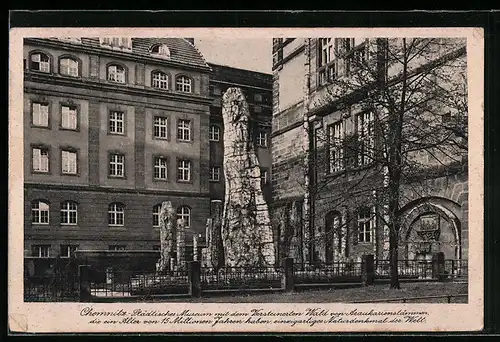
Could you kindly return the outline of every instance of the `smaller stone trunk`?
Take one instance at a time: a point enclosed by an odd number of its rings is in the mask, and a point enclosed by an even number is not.
[[[160,257],[158,271],[160,272],[164,272],[171,269],[172,265],[170,265],[171,260],[174,250],[173,251],[174,241],[174,228],[175,212],[170,201],[162,202],[161,210],[159,215],[160,231]]]
[[[176,248],[177,262],[177,266],[178,270],[183,270],[186,268],[185,261],[185,229],[184,220],[182,219],[177,219],[177,241]]]
[[[222,267],[224,263],[224,255],[222,237],[221,231],[222,229],[222,201],[212,201],[212,211],[213,211],[211,219],[210,231],[208,239],[209,241],[208,246],[210,258],[210,265],[216,269]]]

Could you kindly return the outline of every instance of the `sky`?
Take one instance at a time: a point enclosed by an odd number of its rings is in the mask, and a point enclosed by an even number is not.
[[[239,38],[229,39],[217,39],[195,38],[195,44],[200,52],[203,54],[207,62],[262,72],[271,73],[272,63],[272,39],[249,39],[247,38],[243,39]]]

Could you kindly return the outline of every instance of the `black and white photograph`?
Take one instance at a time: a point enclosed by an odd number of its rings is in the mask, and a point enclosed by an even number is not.
[[[373,329],[435,329],[435,315],[457,314],[457,305],[482,310],[482,257],[482,82],[481,39],[474,40],[473,29],[384,30],[352,29],[263,30],[259,29],[237,30],[212,29],[214,34],[158,29],[151,32],[122,29],[60,29],[22,32],[10,57],[23,66],[9,71],[17,77],[17,106],[10,111],[11,152],[10,181],[18,190],[16,215],[9,224],[10,254],[16,258],[16,304],[39,309],[66,305],[81,321],[74,330],[140,327],[147,329],[175,329],[246,330],[274,324],[279,329],[335,330],[352,324],[354,330]],[[460,330],[451,315],[446,323]],[[456,323],[467,321],[462,312]]]

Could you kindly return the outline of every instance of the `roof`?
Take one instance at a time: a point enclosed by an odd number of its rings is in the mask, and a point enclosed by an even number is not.
[[[270,92],[272,89],[272,74],[265,73],[256,71],[238,68],[219,64],[210,63],[208,64],[212,69],[212,76],[211,80],[224,82],[231,83],[236,83],[249,86],[254,86],[268,89]]]
[[[169,61],[207,68],[209,67],[201,53],[197,49],[196,47],[187,40],[183,38],[132,38],[132,53],[139,55],[150,57],[155,57],[150,53],[150,49],[157,44],[164,44],[170,49],[170,56]],[[100,39],[97,37],[81,37],[81,45],[90,47],[101,48]],[[159,56],[158,59],[165,60]]]

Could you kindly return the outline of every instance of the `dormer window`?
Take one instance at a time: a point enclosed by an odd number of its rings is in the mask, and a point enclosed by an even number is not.
[[[154,45],[151,49],[151,53],[155,55],[157,55],[163,58],[170,58],[170,51],[167,45],[163,44],[156,44],[158,45]]]
[[[110,37],[106,37],[104,38],[100,38],[100,42],[101,46],[115,48],[117,49],[130,50],[132,49],[132,40],[129,38]]]
[[[30,69],[33,70],[39,71],[41,72],[50,73],[50,60],[49,56],[43,53],[33,53],[32,55],[31,53],[30,64]]]

